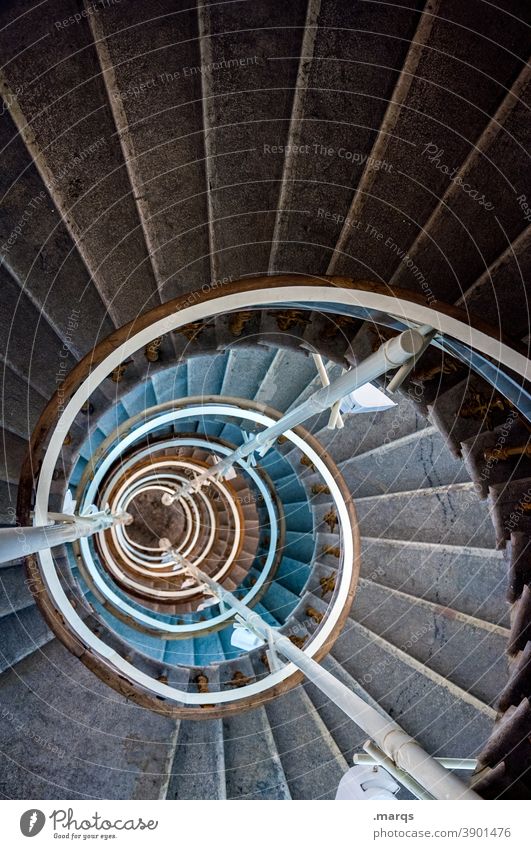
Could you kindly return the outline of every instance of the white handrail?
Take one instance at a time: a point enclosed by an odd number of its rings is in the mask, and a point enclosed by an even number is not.
[[[424,336],[416,330],[409,329],[384,343],[376,352],[332,382],[313,393],[307,400],[283,416],[272,425],[241,446],[173,494],[165,493],[162,497],[162,503],[169,506],[178,498],[197,490],[201,485],[216,476],[223,477],[235,463],[274,441],[278,437],[312,417],[331,407],[355,390],[415,357],[424,347]]]
[[[39,526],[0,528],[0,563],[5,563],[41,551],[78,540],[92,535],[120,523],[128,524],[132,517],[127,513],[110,514],[105,511],[83,516],[78,515],[64,516],[61,521]],[[54,519],[53,515],[48,517]]]
[[[174,554],[176,562],[182,565],[184,573],[191,575],[214,595],[239,614],[252,631],[295,665],[348,716],[371,737],[395,765],[409,774],[436,799],[480,800],[479,796],[466,786],[426,752],[420,745],[395,722],[386,718],[291,642],[289,638],[272,628],[254,611],[249,608],[207,575],[174,552],[169,552]]]

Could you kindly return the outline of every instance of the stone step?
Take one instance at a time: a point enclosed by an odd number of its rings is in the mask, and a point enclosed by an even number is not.
[[[444,436],[451,451],[458,457],[461,453],[461,443],[474,438],[481,431],[491,431],[494,426],[506,421],[508,412],[497,408],[496,391],[478,376],[472,373],[463,380],[446,390],[439,393],[429,408],[430,418]]]
[[[134,650],[157,660],[162,660],[165,655],[166,639],[163,637],[143,632],[127,624],[113,614],[97,601],[92,592],[87,594],[87,599],[99,617],[106,625],[110,631],[115,633],[127,644],[131,646]]]
[[[0,618],[9,614],[34,605],[35,601],[29,587],[29,581],[26,573],[24,561],[22,560],[0,565]]]
[[[156,405],[184,397],[188,394],[188,389],[187,370],[184,364],[175,369],[170,369],[154,373],[151,378],[151,382],[155,396]]]
[[[221,662],[225,659],[222,643],[217,632],[213,632],[204,636],[198,637],[194,639],[194,662],[197,667],[202,667]]]
[[[477,435],[471,440],[467,440],[461,443],[462,456],[469,471],[470,477],[476,486],[479,497],[487,498],[490,486],[503,484],[507,481],[531,477],[531,458],[526,456],[526,451],[530,438],[528,429],[518,421],[516,412],[512,410],[507,419],[506,425]],[[503,452],[510,449],[522,452],[511,456],[503,457]]]
[[[273,351],[266,350],[256,345],[252,347],[233,348],[229,353],[220,394],[225,396],[249,399],[254,399],[275,355]]]
[[[279,800],[291,798],[289,789],[264,707],[254,709],[228,716],[223,719],[224,750],[225,758],[225,774],[228,799],[266,799]],[[242,674],[250,680],[254,680],[254,671],[249,658],[244,656],[235,662],[233,670]]]
[[[303,562],[310,563],[313,555],[314,547],[314,540],[311,532],[305,532],[301,533],[296,531],[286,530],[283,554],[294,559],[299,559]]]
[[[0,672],[3,672],[39,650],[54,637],[46,624],[36,605],[30,605],[15,612],[9,613],[1,618],[0,625],[2,636],[0,651]]]
[[[256,611],[267,623],[273,627],[279,627],[282,623],[280,619],[278,618],[269,610],[262,604],[258,603],[253,607]]]
[[[296,474],[291,473],[275,481],[275,488],[285,507],[294,502],[299,502],[305,500],[306,496],[305,490],[299,481]]]
[[[175,721],[141,708],[109,688],[55,639],[46,646],[20,662],[0,678],[0,701],[2,705],[2,721],[0,725],[1,749],[9,752],[0,782],[0,790],[11,798],[69,799],[86,798],[111,799],[157,799],[166,777]]]
[[[250,711],[246,711],[238,715],[230,716],[223,720],[227,798],[231,799],[290,800],[291,795],[267,717],[266,709],[261,707]]]
[[[505,627],[509,626],[509,607],[506,601],[507,567],[502,553],[492,549],[475,548],[399,540],[361,537],[361,575],[375,582],[407,593]]]
[[[266,455],[262,458],[260,458],[260,466],[262,466],[275,483],[293,473],[292,467],[286,459],[275,450],[270,449]]]
[[[494,705],[507,680],[508,670],[505,654],[509,633],[508,629],[489,623],[447,607],[414,597],[398,590],[386,587],[360,577],[351,613],[352,618],[449,680],[476,696],[486,703]]]
[[[170,640],[166,640],[162,660],[167,663],[190,667],[195,665],[194,640],[190,638],[188,639]]]
[[[142,383],[127,393],[122,397],[121,402],[130,417],[137,415],[147,409],[157,404],[155,392],[151,379]]]
[[[187,394],[190,396],[219,395],[223,382],[229,354],[220,353],[216,355],[193,357],[188,360],[187,368],[188,384]]]
[[[299,601],[299,597],[292,592],[286,587],[276,580],[274,580],[260,600],[260,604],[279,622],[285,622]],[[254,577],[258,577],[258,573],[254,568],[251,573]]]
[[[282,412],[286,411],[294,400],[313,378],[315,374],[315,366],[312,358],[306,357],[297,351],[278,350],[255,396],[255,400],[268,405]]]
[[[481,749],[491,730],[496,714],[494,709],[418,661],[359,623],[350,620],[332,649],[332,655],[405,730],[419,741],[424,748],[435,756],[460,757],[474,757]]]
[[[19,478],[21,468],[27,448],[27,441],[23,439],[5,428],[0,427],[0,438],[3,448],[0,458],[0,481],[17,485]]]
[[[394,493],[355,499],[355,506],[361,532],[364,536],[478,547],[495,548],[495,535],[486,505],[477,499],[473,484],[462,483],[416,491]]]
[[[294,595],[299,595],[302,588],[305,584],[310,572],[310,565],[284,555],[275,574],[275,580],[291,591]]]
[[[457,483],[467,482],[470,478],[463,463],[451,455],[443,439],[435,427],[428,427],[417,433],[410,434],[341,463],[339,468],[354,498],[424,488],[428,488]]]
[[[348,766],[338,747],[302,686],[297,687],[265,704],[265,710],[290,791],[292,799],[334,799],[341,776],[347,771]],[[257,673],[263,671],[257,668]]]
[[[187,720],[181,721],[170,772],[166,798],[170,800],[213,799],[226,800],[225,761],[222,719],[206,719],[199,721]]]
[[[312,513],[309,509],[307,501],[301,501],[299,502],[293,502],[285,505],[284,516],[285,514],[286,529],[291,532],[304,534],[311,533],[313,525],[312,518]]]
[[[124,422],[130,417],[126,409],[120,402],[116,403],[102,415],[98,418],[98,429],[103,432],[106,436],[113,432]]]
[[[291,410],[303,403],[315,392],[321,388],[323,384],[320,377],[315,367],[315,375],[313,378],[302,391],[293,401],[288,409]],[[330,382],[332,382],[342,374],[343,368],[338,364],[325,360],[324,362]],[[314,319],[312,317],[312,324]]]
[[[79,460],[84,460],[88,462],[97,449],[105,439],[107,435],[106,432],[98,427],[89,434],[89,435],[86,441],[81,446],[79,450],[80,456]]]
[[[325,427],[315,435],[332,455],[336,463],[340,463],[360,454],[388,446],[396,441],[421,431],[428,427],[426,420],[420,413],[417,406],[407,398],[397,394],[393,399],[397,402],[396,406],[380,412],[372,412],[352,414],[344,416],[345,426],[341,429],[330,430]]]

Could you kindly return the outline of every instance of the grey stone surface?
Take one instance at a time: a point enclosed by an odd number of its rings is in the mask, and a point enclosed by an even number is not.
[[[221,353],[215,356],[193,357],[188,362],[188,394],[192,396],[199,395],[218,395],[220,392],[225,372],[228,355]]]
[[[25,566],[23,561],[18,561],[11,565],[3,564],[0,568],[0,617],[29,606],[33,605],[34,601],[33,597],[29,588],[29,583],[26,575]]]
[[[284,413],[300,393],[315,376],[315,366],[312,359],[305,357],[298,351],[291,351],[279,350],[272,362],[268,371],[255,397],[256,401],[264,403]]]
[[[19,478],[20,469],[27,449],[27,441],[7,430],[0,428],[0,468],[0,480],[6,482],[17,483]]]
[[[348,765],[352,765],[353,754],[363,752],[363,746],[367,739],[367,733],[342,712],[335,704],[312,683],[308,681],[303,685],[305,689],[341,751]],[[363,699],[383,716],[391,719],[388,715],[357,681],[353,679],[332,655],[328,655],[321,661],[321,665],[349,689]],[[401,800],[408,800],[416,798],[402,786],[396,797]]]
[[[90,285],[90,275],[51,199],[26,148],[6,109],[0,117],[0,143],[2,150],[3,167],[0,176],[2,199],[0,214],[0,244],[4,245],[11,239],[8,250],[3,250],[4,263],[23,292],[22,301],[27,296],[61,337],[76,354],[86,354],[95,343],[107,336],[114,328],[96,288]],[[14,226],[22,220],[29,222],[13,240]],[[72,317],[78,324],[72,333]]]
[[[495,712],[485,714],[456,690],[452,690],[437,683],[420,669],[409,664],[393,652],[391,648],[371,637],[371,633],[351,620],[333,648],[332,655],[406,731],[416,738],[433,755],[456,757],[472,757],[479,751],[490,733]]]
[[[0,652],[0,671],[4,671],[35,652],[53,637],[36,606],[32,605],[4,615],[0,621],[2,636]]]
[[[172,764],[166,799],[226,799],[225,762],[223,740],[223,725],[221,720],[207,720],[197,721],[184,721],[180,724],[174,758]]]
[[[251,348],[243,347],[236,347],[230,352],[226,367],[220,394],[233,397],[240,397],[248,399],[254,399],[257,391],[274,357],[274,352],[266,350],[261,350],[257,345]]]
[[[3,424],[4,428],[14,433],[23,439],[27,438],[31,433],[41,412],[46,404],[45,397],[34,388],[28,385],[25,379],[8,367],[3,371],[2,380],[2,396],[0,400],[0,420]]]
[[[450,607],[419,600],[400,591],[389,589],[361,577],[350,616],[446,678],[485,702],[494,705],[508,678],[507,658],[505,654],[509,631],[501,628],[493,629],[474,618],[460,616]]]
[[[225,773],[227,798],[236,800],[261,799],[290,799],[291,795],[264,706],[223,719],[223,730],[225,761]],[[254,676],[252,664],[247,656],[234,661],[230,674],[237,670],[253,681]]]
[[[346,461],[340,465],[340,469],[354,498],[420,488],[427,488],[468,481],[469,477],[466,469],[461,461],[453,457],[445,444],[443,437],[433,428],[423,429],[419,436],[415,433]]]
[[[463,291],[471,311],[520,336],[527,332],[525,211],[514,198],[531,194],[520,158],[527,141],[524,128],[524,3],[515,0],[510,14],[491,5],[443,0],[438,17],[415,1],[396,6],[337,1],[246,4],[244,21],[240,4],[208,3],[187,10],[168,0],[108,6],[68,28],[54,25],[80,10],[75,0],[59,0],[48,10],[20,0],[15,21],[11,3],[0,10],[0,43],[6,84],[16,95],[0,117],[2,157],[0,222],[5,308],[2,321],[4,458],[0,499],[1,519],[9,518],[19,469],[24,443],[53,388],[53,365],[64,339],[76,359],[113,328],[177,294],[214,291],[229,280],[269,271],[350,275],[416,291],[430,303],[455,301]],[[348,417],[345,429],[318,434],[337,462],[345,462],[364,536],[363,578],[354,611],[388,642],[350,623],[334,650],[347,671],[329,663],[347,681],[370,674],[366,689],[433,752],[465,755],[476,752],[489,733],[494,715],[460,688],[491,700],[502,681],[500,634],[478,643],[485,626],[471,623],[461,628],[453,610],[507,625],[500,560],[486,552],[495,542],[486,507],[478,503],[461,466],[446,455],[413,404],[404,398],[389,412]],[[9,778],[1,785],[4,795],[22,798],[154,798],[167,792],[168,760],[174,761],[167,798],[224,798],[226,769],[229,796],[287,795],[282,770],[293,798],[332,798],[354,744],[334,710],[310,690],[314,705],[301,688],[250,714],[223,722],[181,723],[175,752],[175,723],[131,705],[100,683],[50,637],[22,582],[17,565],[1,569],[3,650],[17,669],[0,677],[0,701],[12,718],[2,724],[3,741],[10,742]],[[65,472],[92,428],[92,447],[113,424],[149,405],[194,393],[251,394],[283,410],[317,387],[314,362],[306,354],[272,350],[209,356],[234,338],[218,316],[191,342],[183,333],[166,336],[159,365],[150,367],[140,351],[119,386],[107,380],[95,400],[96,416],[75,423],[71,447],[64,451]],[[270,607],[278,613],[300,597],[299,564],[309,562],[314,546],[291,511],[285,559]],[[449,433],[453,448],[477,430],[477,421],[457,419],[460,395],[455,392],[434,410],[434,421]],[[344,345],[340,332],[331,340],[315,312],[311,324],[294,329],[288,347],[301,336],[334,354]],[[188,663],[222,658],[226,644],[215,634],[201,646],[183,646]],[[496,207],[494,216],[447,176],[468,158],[464,177]],[[324,610],[318,578],[332,575],[338,559],[318,552],[321,561],[309,587]],[[302,502],[301,489],[289,472],[278,483],[286,504]],[[161,369],[176,354],[210,353],[176,369]],[[261,328],[270,344],[278,339],[278,317],[266,314]],[[409,660],[395,650],[427,625],[426,640],[411,645]],[[293,452],[290,460],[309,488],[318,481]],[[371,351],[368,324],[352,345],[356,354]],[[147,377],[146,387],[112,411],[121,394]],[[324,494],[313,499],[319,524],[331,500]],[[31,209],[30,220],[7,250],[3,245]],[[445,170],[425,155],[427,146],[438,148]],[[160,643],[159,657],[172,660],[174,645]],[[67,336],[73,309],[80,313],[75,336]],[[318,534],[317,545],[337,543],[337,534]],[[323,428],[328,414],[309,421],[310,428]],[[54,762],[48,744],[66,749]],[[105,413],[104,430],[93,430],[100,413]],[[428,666],[457,683],[435,679]],[[58,480],[53,495],[59,500],[65,480]],[[416,595],[442,607],[422,605]]]
[[[176,369],[171,369],[153,374],[151,382],[155,396],[155,402],[159,404],[184,397],[188,394],[187,373],[186,366],[180,366]]]
[[[0,523],[3,525],[15,525],[16,510],[17,492],[18,488],[16,484],[3,481],[0,481]]]
[[[364,413],[346,416],[346,424],[345,428],[332,430],[324,429],[317,433],[317,437],[331,453],[337,463],[345,461],[355,456],[375,449],[382,445],[388,445],[400,438],[419,431],[427,426],[427,422],[420,414],[415,405],[401,395],[397,395],[393,400],[398,402],[396,407],[380,412]]]
[[[347,769],[346,763],[330,733],[326,728],[303,688],[299,686],[291,691],[266,704],[265,710],[293,799],[333,799],[340,780]]]
[[[31,124],[31,139],[36,149],[41,151],[44,180],[72,238],[78,241],[78,248],[106,305],[117,323],[121,325],[160,301],[130,182],[119,142],[96,50],[86,48],[94,42],[87,17],[74,25],[60,29],[35,10],[12,21],[10,12],[2,16],[2,25],[10,21],[10,38],[0,39],[0,48],[11,69],[7,79],[11,88],[19,87],[18,105],[20,129],[30,141],[25,127]],[[73,0],[60,0],[51,13],[60,22],[79,12]],[[25,40],[28,26],[33,34],[32,45],[22,55],[17,45]],[[52,29],[54,38],[45,38]],[[78,97],[81,83],[84,96]]]
[[[493,527],[485,504],[478,501],[472,484],[456,484],[444,487],[356,499],[355,504],[362,535],[374,537],[444,543],[448,544],[493,548],[495,543]]]
[[[435,544],[371,538],[362,538],[361,561],[361,575],[373,581],[496,624],[509,627],[509,606],[506,601],[507,567],[501,552],[455,546],[439,546]]]
[[[0,731],[5,758],[0,788],[9,797],[24,799],[33,798],[53,799],[88,798],[111,799],[158,798],[160,788],[165,785],[174,724],[172,720],[140,708],[108,688],[54,639],[49,646],[23,661],[0,679],[0,699],[3,715]]]

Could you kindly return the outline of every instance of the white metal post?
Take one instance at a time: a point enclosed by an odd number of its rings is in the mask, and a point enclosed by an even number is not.
[[[202,473],[181,488],[175,494],[163,493],[162,502],[167,506],[171,505],[175,500],[196,490],[204,483],[216,476],[223,477],[237,461],[246,457],[291,429],[299,425],[311,417],[324,411],[358,388],[417,356],[424,346],[424,336],[417,331],[410,329],[384,343],[375,353],[328,385],[316,391],[304,402],[283,416],[279,420]]]
[[[343,428],[344,424],[340,411],[340,407],[341,401],[337,401],[332,407],[329,421],[327,427],[330,429]],[[330,380],[324,364],[322,356],[313,352],[312,356],[314,360],[322,385],[327,387],[330,383]]]
[[[77,540],[83,537],[87,537],[120,523],[127,523],[132,519],[128,513],[112,514],[104,511],[84,516],[66,516],[59,522],[41,526],[18,527],[0,528],[0,563],[4,563],[47,549]]]
[[[388,720],[292,643],[290,639],[269,626],[261,617],[199,569],[184,559],[177,552],[169,551],[185,572],[204,585],[214,595],[236,611],[252,631],[268,643],[272,643],[277,651],[293,663],[354,722],[363,729],[392,762],[409,774],[436,799],[451,799],[480,800],[479,796],[448,771],[425,751],[422,747],[395,722]]]

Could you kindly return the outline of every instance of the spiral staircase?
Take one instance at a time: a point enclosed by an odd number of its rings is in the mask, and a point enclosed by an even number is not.
[[[531,766],[531,550],[527,274],[530,249],[524,163],[527,126],[524,4],[331,2],[178,4],[166,2],[94,5],[58,0],[43,9],[19,0],[0,9],[2,170],[0,221],[3,380],[1,522],[24,542],[24,528],[72,510],[87,517],[91,508],[133,520],[2,565],[0,712],[3,762],[0,790],[5,798],[328,799],[368,736],[291,663],[262,647],[234,646],[235,612],[183,575],[161,541],[202,569],[353,692],[410,734],[434,757],[477,758],[474,775],[460,774],[484,798],[528,798]],[[325,383],[334,384],[408,329],[424,330],[427,346],[391,392],[392,374],[371,381],[394,406],[322,410],[235,465],[232,472],[166,506],[163,501],[308,400]]]

